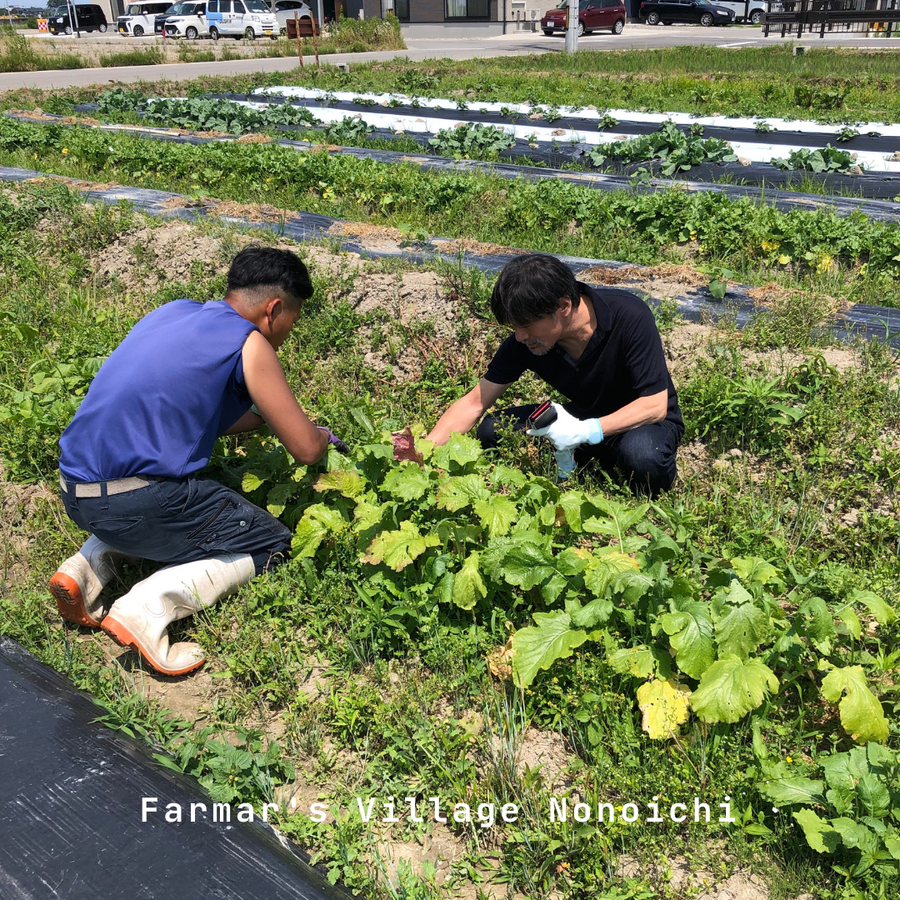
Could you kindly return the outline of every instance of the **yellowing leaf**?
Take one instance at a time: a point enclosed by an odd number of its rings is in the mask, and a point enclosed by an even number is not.
[[[608,662],[615,671],[621,674],[628,674],[640,678],[648,678],[656,672],[656,661],[652,650],[644,644],[636,647],[617,650],[608,656]]]
[[[677,731],[678,727],[689,719],[689,700],[691,693],[687,686],[676,683],[672,677],[665,681],[657,679],[643,684],[638,688],[637,697],[642,715],[642,729],[653,739],[669,738]]]
[[[453,602],[459,607],[466,610],[473,609],[479,598],[487,596],[487,591],[480,573],[478,565],[480,556],[479,552],[473,552],[466,559],[460,571],[456,573],[453,584],[452,595]]]
[[[330,490],[335,490],[345,497],[352,498],[359,496],[366,489],[361,475],[353,470],[342,470],[338,469],[321,474],[312,487],[318,492],[322,492]]]
[[[512,524],[516,520],[518,512],[514,503],[505,497],[494,495],[488,500],[478,500],[473,503],[474,512],[480,517],[482,523],[488,530],[490,537],[501,536],[507,534]]]
[[[825,698],[833,702],[838,702],[841,721],[843,727],[857,743],[863,744],[868,742],[885,743],[889,734],[888,723],[881,704],[869,688],[865,674],[861,666],[851,666],[832,670],[822,681],[822,693]]]
[[[395,497],[405,501],[412,501],[420,499],[427,491],[429,486],[429,479],[427,474],[416,462],[401,462],[398,466],[387,474],[382,485],[383,490]]]
[[[362,561],[374,564],[383,563],[395,571],[400,571],[410,564],[430,546],[435,546],[441,542],[436,535],[422,535],[417,526],[407,520],[402,522],[399,530],[382,532],[373,539],[366,554],[362,557]]]
[[[767,692],[775,692],[778,688],[778,681],[773,672],[758,659],[743,661],[737,656],[729,655],[712,664],[703,674],[699,685],[691,697],[691,706],[703,721],[713,723],[721,722],[734,723],[761,704]]]
[[[440,508],[455,512],[472,505],[479,500],[489,500],[491,496],[481,476],[476,474],[449,478],[439,489],[437,495],[437,503]]]
[[[512,666],[511,664],[513,652],[512,645],[512,636],[510,636],[505,645],[494,648],[486,654],[487,665],[490,673],[492,675],[500,680],[508,680],[512,678]]]
[[[635,559],[619,551],[614,550],[593,557],[589,564],[584,576],[585,586],[597,597],[604,597],[610,584],[621,572],[639,571],[639,565]]]

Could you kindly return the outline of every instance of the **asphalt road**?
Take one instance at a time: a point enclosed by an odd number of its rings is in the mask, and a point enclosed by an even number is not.
[[[106,84],[111,81],[120,82],[154,81],[163,79],[182,80],[213,75],[226,76],[252,73],[289,71],[298,65],[295,57],[274,59],[243,59],[198,63],[176,63],[159,65],[0,74],[0,92],[21,88],[47,89]],[[547,37],[539,33],[514,33],[503,36],[465,39],[407,38],[408,50],[322,56],[322,63],[332,64],[387,60],[403,56],[415,61],[438,58],[464,59],[555,52],[563,52],[564,40],[561,35]],[[604,33],[585,36],[579,40],[579,48],[599,51],[709,45],[730,48],[771,46],[783,40],[773,35],[765,39],[760,28],[749,26],[706,28],[698,26],[674,26],[666,27],[629,24],[620,36]],[[869,38],[860,34],[805,36],[798,42],[808,47],[840,47],[870,50],[900,49],[900,39]],[[108,33],[86,35],[80,39],[73,35],[51,37],[58,46],[88,41],[123,49],[149,45],[160,39],[154,37],[128,38]]]

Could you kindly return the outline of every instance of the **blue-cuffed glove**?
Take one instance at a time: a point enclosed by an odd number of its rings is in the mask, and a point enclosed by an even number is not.
[[[334,446],[337,451],[343,454],[349,453],[349,448],[347,444],[333,433],[327,428],[323,426],[317,426],[318,429],[326,433],[329,439],[329,445]]]
[[[554,445],[558,451],[570,450],[582,444],[599,444],[603,439],[603,434],[599,419],[593,418],[584,420],[578,419],[570,414],[560,404],[552,403],[557,413],[557,420],[550,425],[543,428],[527,430],[527,434],[534,436],[547,437]]]

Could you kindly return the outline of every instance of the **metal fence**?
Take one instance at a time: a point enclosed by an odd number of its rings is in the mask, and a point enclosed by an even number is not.
[[[827,33],[858,33],[873,37],[900,37],[900,0],[766,0],[766,10],[762,24],[764,36],[780,32],[781,37],[790,36],[800,37],[806,31],[813,35],[817,30],[821,39]]]

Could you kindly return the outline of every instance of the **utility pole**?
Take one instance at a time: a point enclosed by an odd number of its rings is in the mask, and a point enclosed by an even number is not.
[[[565,40],[565,52],[568,54],[574,54],[577,50],[578,39],[577,37],[579,6],[579,0],[569,0],[568,13],[568,25]]]
[[[69,10],[70,22],[78,38],[80,39],[80,25],[76,13],[74,0],[67,0],[67,5]]]

